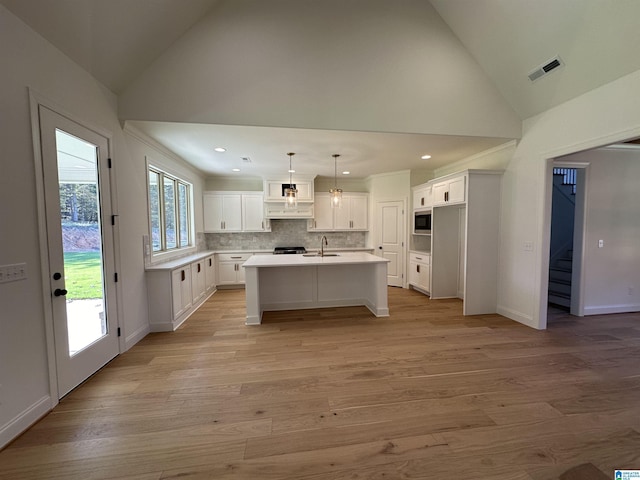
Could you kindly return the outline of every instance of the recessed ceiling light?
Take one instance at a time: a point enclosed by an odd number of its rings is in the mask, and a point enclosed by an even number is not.
[[[240,172],[240,169],[238,168],[233,168],[232,171],[235,172]]]
[[[431,158],[431,155],[423,155],[421,158],[421,159],[426,160]]]
[[[350,173],[350,171],[343,171],[342,174],[345,175],[349,175]]]
[[[226,150],[226,149],[222,147],[218,147],[214,148],[214,151],[222,153],[227,151]]]

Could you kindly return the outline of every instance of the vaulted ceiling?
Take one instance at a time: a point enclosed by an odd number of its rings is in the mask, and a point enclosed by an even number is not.
[[[209,174],[226,174],[228,165],[206,152],[228,140],[234,157],[250,156],[259,163],[254,171],[283,160],[275,154],[281,141],[283,153],[287,150],[287,129],[292,129],[290,139],[303,153],[307,149],[316,173],[328,175],[333,171],[330,155],[343,147],[367,171],[353,172],[359,176],[391,169],[415,168],[416,155],[428,153],[430,145],[440,158],[425,168],[434,168],[518,137],[521,121],[640,68],[640,2],[633,0],[331,0],[0,0],[10,10],[119,96],[120,116]],[[558,55],[565,65],[532,83],[527,76],[532,70]],[[232,126],[261,126],[260,136],[228,128]],[[389,148],[357,148],[359,144],[377,145],[388,134]],[[397,141],[396,134],[411,135],[411,141]]]

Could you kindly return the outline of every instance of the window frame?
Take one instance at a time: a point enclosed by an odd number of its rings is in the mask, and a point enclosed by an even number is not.
[[[193,184],[171,173],[151,162],[147,162],[146,175],[148,205],[147,203],[149,230],[149,250],[152,257],[161,256],[194,248],[195,244],[193,209]],[[167,243],[168,233],[165,206],[165,185],[169,182],[173,184],[173,208],[175,219],[174,246],[168,248]],[[158,198],[157,205],[159,221],[160,239],[160,249],[154,249],[153,234],[152,209],[151,201],[152,195],[150,177],[152,173],[158,176]],[[184,209],[180,201],[180,186],[186,187],[186,210],[184,220],[180,213]],[[187,238],[186,245],[183,245],[184,241],[181,237],[186,230]],[[186,222],[186,228],[182,228],[182,222]]]

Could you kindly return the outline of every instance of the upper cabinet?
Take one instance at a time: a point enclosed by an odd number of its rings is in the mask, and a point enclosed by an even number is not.
[[[466,190],[466,181],[467,175],[464,173],[449,176],[444,180],[433,183],[433,206],[439,206],[463,203],[466,201],[465,188]]]
[[[290,185],[288,178],[275,180],[264,180],[264,197],[266,217],[270,219],[274,218],[312,218],[314,213],[313,203],[314,199],[314,176],[294,176]],[[285,190],[292,185],[297,189],[297,208],[285,208]]]
[[[315,195],[315,212],[314,219],[310,220],[308,230],[313,231],[367,231],[369,213],[367,193],[342,193],[342,208],[332,208],[330,201],[330,194],[322,192]]]
[[[203,196],[204,224],[204,232],[238,232],[242,231],[242,202],[240,193],[205,192]]]
[[[285,189],[290,187],[289,179],[271,180],[264,180],[264,202],[284,202],[285,199],[284,194]],[[300,202],[313,203],[314,199],[314,188],[313,177],[302,176],[292,178],[292,185],[298,190],[297,197],[297,201]]]
[[[270,231],[270,227],[265,217],[264,201],[262,192],[257,194],[242,194],[242,213],[243,231],[248,232]]]
[[[433,202],[433,190],[431,184],[423,184],[413,188],[413,211],[427,210],[432,208]]]
[[[204,222],[204,231],[211,233],[251,232],[270,231],[270,226],[264,215],[263,193],[249,192],[205,192],[203,196]]]

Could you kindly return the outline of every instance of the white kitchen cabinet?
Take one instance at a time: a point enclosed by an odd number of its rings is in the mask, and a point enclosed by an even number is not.
[[[172,292],[172,305],[173,315],[172,320],[176,320],[191,307],[192,303],[191,284],[191,269],[189,265],[187,265],[175,270],[171,272]]]
[[[309,221],[308,228],[309,231],[330,231],[334,229],[334,208],[331,207],[330,200],[330,193],[318,193],[315,195],[314,208],[314,218]]]
[[[215,292],[215,277],[211,282],[211,275],[215,269],[213,254],[209,254],[205,252],[147,267],[146,273],[150,330],[153,332],[172,331],[176,329],[203,303]],[[211,263],[209,268],[209,259]]]
[[[431,256],[431,281],[430,290],[431,298],[463,298],[463,315],[470,315],[495,313],[497,309],[497,284],[498,274],[500,210],[502,171],[486,170],[468,170],[436,180],[434,187],[443,184],[448,188],[448,202],[440,205],[434,202],[432,217]],[[463,184],[463,193],[458,192]]]
[[[409,265],[410,265],[409,272],[409,284],[423,293],[430,293],[430,255],[424,253],[410,252]]]
[[[433,204],[433,186],[430,184],[423,184],[418,186],[414,187],[413,192],[413,210],[414,212],[423,210],[427,210],[431,208]]]
[[[368,230],[368,194],[349,193],[345,194],[343,192],[342,208],[334,208],[335,214],[335,222],[334,224],[335,230]]]
[[[284,203],[284,189],[289,187],[290,183],[288,178],[284,179],[276,180],[264,180],[264,188],[265,202],[280,202]],[[297,196],[297,201],[312,203],[314,200],[314,188],[313,177],[307,176],[294,176],[292,179],[292,183],[298,191]]]
[[[204,231],[216,233],[249,232],[257,232],[270,231],[270,224],[265,218],[264,198],[262,192],[228,192],[211,191],[203,193]]]
[[[208,292],[215,288],[216,284],[215,267],[215,255],[211,255],[206,257],[204,261],[205,262],[204,266],[205,270],[205,288],[207,292]]]
[[[206,286],[205,259],[203,259],[195,262],[190,265],[191,275],[191,295],[193,304],[198,303],[204,296],[206,292]]]
[[[205,192],[203,196],[204,224],[204,232],[238,232],[242,231],[242,195],[237,193]]]
[[[342,193],[342,208],[332,208],[330,202],[330,194],[322,192],[315,195],[315,201],[314,206],[315,212],[314,219],[308,223],[308,231],[350,231],[357,230],[364,231],[368,230],[368,194],[364,193]]]
[[[217,285],[243,285],[245,282],[245,274],[242,265],[252,254],[250,253],[226,253],[224,254],[217,254],[217,272],[218,274]]]
[[[263,194],[241,194],[242,206],[242,230],[246,232],[253,232],[270,231],[270,223],[265,218],[265,211]]]
[[[465,190],[466,192],[466,174],[459,174],[454,176],[449,177],[442,181],[433,184],[433,206],[438,206],[464,203],[466,199]]]

